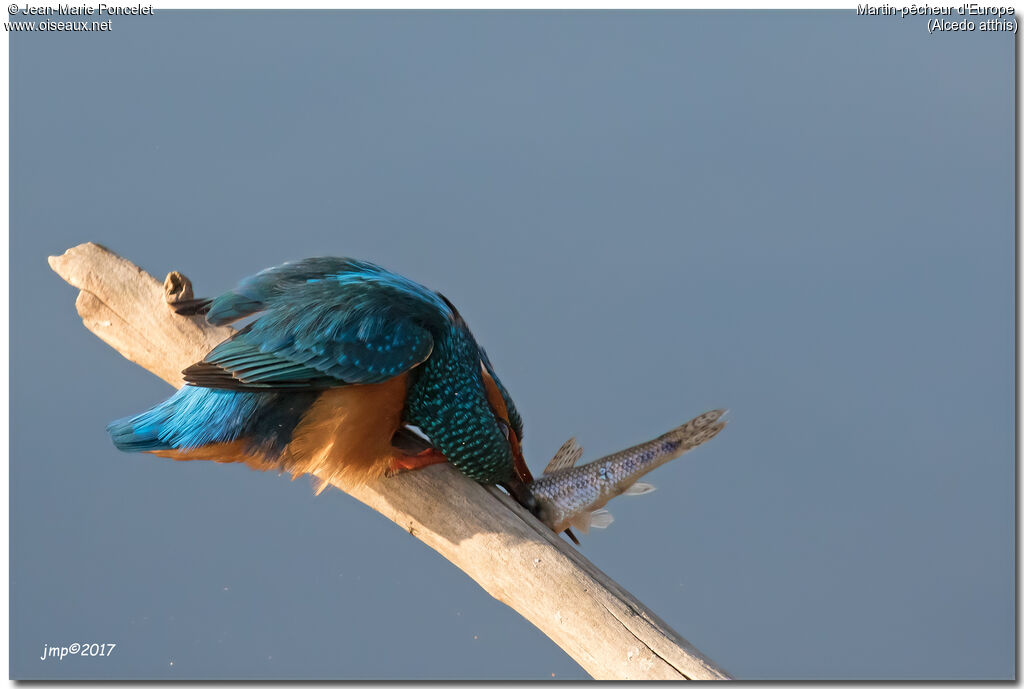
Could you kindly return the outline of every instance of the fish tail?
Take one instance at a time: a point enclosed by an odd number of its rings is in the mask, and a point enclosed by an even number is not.
[[[727,422],[719,420],[727,411],[723,409],[716,409],[702,414],[663,435],[658,439],[673,442],[678,442],[679,446],[672,458],[677,457],[685,452],[698,446],[715,437],[725,426]]]
[[[727,411],[723,409],[716,409],[704,413],[651,441],[618,453],[614,458],[635,456],[639,451],[653,457],[645,463],[632,475],[631,480],[623,489],[628,487],[642,476],[706,442],[716,436],[725,426],[727,422],[720,419]],[[632,494],[642,494],[654,489],[644,484],[643,489],[638,489]]]

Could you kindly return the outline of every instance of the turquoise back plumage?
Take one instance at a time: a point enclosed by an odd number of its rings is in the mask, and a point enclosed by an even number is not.
[[[459,314],[444,297],[408,279],[368,262],[347,258],[313,258],[267,269],[240,282],[236,288],[212,300],[197,300],[189,305],[193,313],[205,313],[209,323],[224,324],[259,313],[256,319],[184,372],[189,386],[148,412],[109,425],[114,444],[127,451],[192,448],[198,443],[229,442],[242,438],[271,457],[287,444],[289,433],[321,390],[345,385],[379,383],[409,371],[411,380],[403,420],[420,428],[460,471],[480,482],[496,483],[513,477],[513,451],[487,399],[481,376],[482,364],[494,379],[507,408],[512,429],[521,437],[522,421],[503,385]]]
[[[417,379],[410,388],[406,404],[408,421],[421,429],[456,468],[474,480],[485,483],[501,483],[513,478],[513,456],[509,445],[487,400],[481,377],[481,362],[478,346],[467,328],[462,325],[451,329],[437,344],[434,355],[416,372]]]

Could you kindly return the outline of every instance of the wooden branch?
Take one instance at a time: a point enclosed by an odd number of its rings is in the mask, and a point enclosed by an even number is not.
[[[596,679],[729,679],[728,675],[584,557],[499,490],[473,482],[443,463],[357,487],[336,486],[390,519],[452,562],[494,597],[508,605],[540,629]],[[231,328],[209,326],[202,317],[181,317],[171,310],[167,303],[191,297],[191,285],[183,275],[171,272],[163,286],[143,270],[99,245],[87,242],[49,260],[52,269],[81,291],[75,305],[86,327],[127,358],[177,387],[183,383],[180,372],[233,332]]]

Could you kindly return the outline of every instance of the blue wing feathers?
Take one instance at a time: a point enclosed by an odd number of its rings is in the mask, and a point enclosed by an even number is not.
[[[190,384],[239,389],[324,387],[334,385],[382,382],[423,362],[433,350],[434,335],[450,323],[454,313],[443,298],[415,282],[367,262],[344,258],[318,258],[286,264],[266,270],[242,281],[233,291],[214,299],[206,318],[219,324],[262,311],[262,315],[234,338],[216,347],[201,363],[186,370],[186,379]]]
[[[262,271],[244,279],[232,290],[214,299],[207,314],[207,319],[211,324],[220,325],[229,323],[262,310],[268,300],[286,286],[293,283],[302,283],[320,278],[327,274],[363,269],[377,266],[353,259],[326,257],[321,257],[285,263]]]

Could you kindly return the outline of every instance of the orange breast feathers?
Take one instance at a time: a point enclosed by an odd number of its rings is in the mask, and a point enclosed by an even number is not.
[[[498,387],[493,378],[481,361],[481,367],[483,382],[488,401],[497,418],[503,421],[509,429],[509,441],[513,454],[515,471],[519,479],[525,483],[533,482],[533,478],[523,456],[518,437],[511,427],[507,407]]]
[[[292,434],[292,440],[279,460],[268,463],[262,456],[246,454],[244,441],[213,444],[189,450],[156,451],[152,453],[180,460],[211,460],[221,462],[243,462],[257,470],[277,469],[287,471],[295,478],[308,472],[323,481],[322,486],[335,481],[351,487],[384,475],[388,472],[398,451],[391,445],[391,439],[400,426],[408,385],[408,374],[403,374],[382,383],[346,386],[325,390],[302,417]]]

